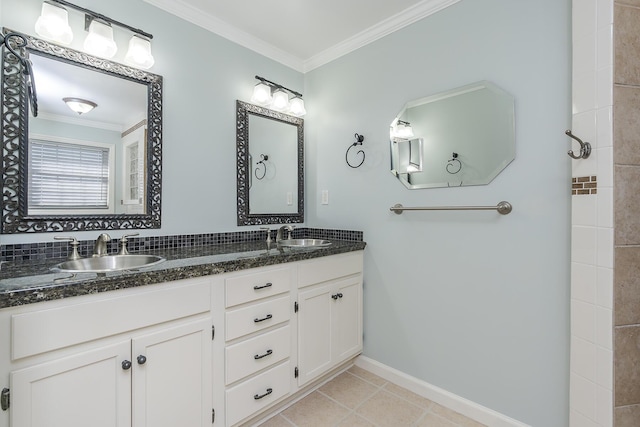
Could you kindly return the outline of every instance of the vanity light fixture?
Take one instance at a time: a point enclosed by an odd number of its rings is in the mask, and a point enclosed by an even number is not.
[[[399,120],[398,120],[396,125],[395,128],[395,136],[399,138],[401,138],[408,139],[413,137],[414,135],[410,122]]]
[[[98,105],[91,101],[79,98],[66,97],[62,99],[71,110],[75,112],[79,115],[86,113],[94,109]]]
[[[147,69],[154,65],[154,59],[151,53],[151,43],[152,35],[143,31],[117,21],[98,13],[63,0],[45,0],[42,7],[42,12],[36,24],[36,33],[41,36],[57,42],[67,44],[71,42],[73,36],[71,28],[68,23],[68,13],[66,8],[70,8],[84,13],[84,29],[89,33],[84,43],[84,49],[88,52],[97,56],[108,58],[113,57],[118,50],[113,35],[113,25],[117,26],[130,31],[133,35],[129,42],[128,50],[123,61],[132,66],[143,69]]]
[[[260,81],[254,88],[251,102],[264,106],[271,109],[293,115],[299,117],[305,115],[306,111],[302,97],[302,94],[259,76],[254,77]],[[294,97],[289,100],[289,93]]]

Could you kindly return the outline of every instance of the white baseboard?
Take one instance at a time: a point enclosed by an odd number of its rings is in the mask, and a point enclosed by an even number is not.
[[[393,383],[409,390],[419,395],[486,425],[490,427],[532,427],[528,425],[454,394],[404,373],[367,357],[363,356],[359,356],[355,361],[355,365],[371,372]]]

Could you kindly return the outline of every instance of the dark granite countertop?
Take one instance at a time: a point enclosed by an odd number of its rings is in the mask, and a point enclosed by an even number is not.
[[[144,253],[162,256],[166,261],[154,266],[133,270],[110,272],[100,276],[95,273],[79,273],[72,277],[71,273],[55,273],[49,270],[65,259],[51,259],[44,261],[10,262],[3,264],[0,273],[0,309],[10,307],[76,296],[178,280],[211,275],[291,262],[365,249],[366,243],[361,241],[350,241],[332,240],[332,244],[326,247],[309,249],[276,248],[274,243],[268,252],[263,241],[151,251]]]

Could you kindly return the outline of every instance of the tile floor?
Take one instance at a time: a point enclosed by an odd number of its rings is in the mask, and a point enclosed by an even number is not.
[[[296,403],[260,425],[260,427],[431,427],[487,427],[482,424],[389,382],[361,368],[354,366]]]

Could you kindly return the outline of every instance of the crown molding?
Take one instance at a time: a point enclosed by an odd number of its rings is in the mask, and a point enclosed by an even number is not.
[[[245,32],[215,17],[189,5],[180,0],[142,0],[169,13],[214,33],[233,42],[300,72],[303,72],[303,60],[287,52]]]
[[[307,59],[302,59],[245,32],[227,23],[212,15],[204,13],[180,0],[143,0],[148,3],[216,34],[260,54],[300,72],[305,73],[321,66],[411,24],[435,13],[460,1],[461,0],[424,0],[385,20]]]
[[[304,61],[303,68],[303,72],[305,73],[321,66],[394,32],[435,13],[460,1],[461,0],[424,0],[419,3],[396,14],[363,31]]]

